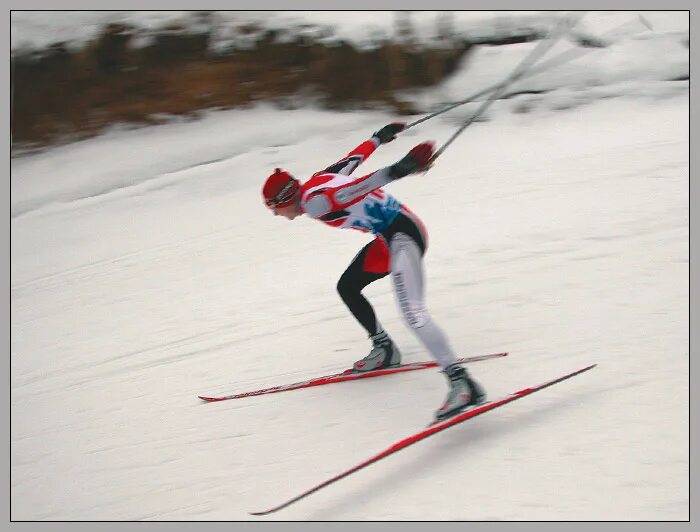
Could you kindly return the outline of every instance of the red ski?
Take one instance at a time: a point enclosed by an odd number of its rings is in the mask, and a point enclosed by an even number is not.
[[[251,515],[266,515],[282,509],[333,483],[413,444],[429,437],[441,431],[484,413],[568,379],[594,368],[597,364],[593,364],[584,368],[536,386],[523,389],[497,400],[480,405],[449,418],[402,440],[380,453],[354,467],[323,482],[293,498],[277,506],[267,510],[258,512],[251,512]]]
[[[229,400],[293,390],[328,384],[386,375],[396,374],[404,372],[419,370],[435,367],[439,364],[433,361],[402,364],[402,365],[392,368],[375,370],[362,373],[355,373],[350,369],[340,373],[315,378],[291,384],[283,385],[247,392],[222,396],[197,396],[203,400],[209,402]],[[490,354],[468,357],[458,359],[460,363],[468,363],[506,356],[508,352]]]

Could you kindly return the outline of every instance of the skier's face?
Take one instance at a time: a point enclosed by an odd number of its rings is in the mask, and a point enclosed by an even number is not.
[[[273,213],[277,216],[282,216],[290,220],[294,219],[298,216],[302,214],[297,201],[290,205],[282,207],[277,207],[273,208]]]

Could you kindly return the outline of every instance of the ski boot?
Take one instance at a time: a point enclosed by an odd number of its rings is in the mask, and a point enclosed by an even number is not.
[[[399,350],[393,342],[383,330],[370,338],[373,344],[373,348],[367,356],[353,364],[353,372],[363,372],[392,367],[400,365],[401,359],[401,354]]]
[[[444,370],[446,376],[450,387],[446,400],[440,408],[436,411],[435,416],[436,421],[441,421],[457,414],[470,406],[476,406],[486,401],[486,394],[484,390],[478,382],[471,378],[466,369],[457,364],[453,364]]]

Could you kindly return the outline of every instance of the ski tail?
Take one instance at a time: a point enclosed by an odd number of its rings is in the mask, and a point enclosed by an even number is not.
[[[287,501],[279,505],[264,511],[256,512],[251,512],[251,515],[261,516],[273,513],[285,508],[325,487],[362,469],[396,452],[457,424],[514,401],[595,368],[597,364],[594,364],[536,386],[525,388],[502,398],[476,407],[427,428],[396,443],[382,452],[347,470],[323,482]]]

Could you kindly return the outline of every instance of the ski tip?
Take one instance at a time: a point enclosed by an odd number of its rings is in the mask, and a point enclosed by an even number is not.
[[[210,397],[202,396],[198,396],[199,399],[206,402],[215,402],[223,400],[222,398]]]

